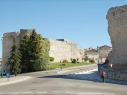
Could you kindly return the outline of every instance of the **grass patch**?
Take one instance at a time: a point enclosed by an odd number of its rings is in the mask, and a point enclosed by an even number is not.
[[[50,63],[50,68],[52,68],[52,70],[56,68],[60,68],[62,64],[67,64],[64,66],[61,67],[63,68],[67,68],[72,67],[85,65],[95,64],[97,63],[87,63],[83,62],[79,63],[69,63],[71,62],[67,63],[63,63],[58,62],[54,63]]]

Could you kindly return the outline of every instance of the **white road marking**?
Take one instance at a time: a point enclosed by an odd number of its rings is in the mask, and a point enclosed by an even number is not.
[[[54,93],[63,93],[60,91],[51,91]]]
[[[18,92],[7,92],[10,94],[18,94]]]
[[[46,92],[36,92],[39,94],[48,93]]]
[[[25,94],[31,94],[33,92],[22,92]]]
[[[77,92],[77,95],[79,94],[80,95],[90,95],[88,94],[93,95],[115,95],[117,94],[105,93],[96,93],[92,92],[94,93],[88,92]]]
[[[67,91],[69,92],[64,92],[70,94],[75,94],[75,92]]]

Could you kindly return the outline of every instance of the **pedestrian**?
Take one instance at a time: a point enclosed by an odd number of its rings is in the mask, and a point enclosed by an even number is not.
[[[104,84],[105,80],[105,72],[103,70],[101,74],[102,81]]]

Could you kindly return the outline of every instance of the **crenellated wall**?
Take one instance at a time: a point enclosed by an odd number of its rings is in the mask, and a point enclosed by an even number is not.
[[[54,61],[57,62],[63,61],[65,59],[69,61],[72,61],[69,59],[73,58],[77,59],[78,57],[80,62],[81,62],[84,54],[84,49],[80,49],[79,51],[78,46],[76,43],[73,43],[69,41],[63,41],[53,40],[49,39],[50,43],[50,52],[49,52],[51,57],[54,57]]]
[[[51,57],[54,57],[55,61],[55,62],[59,62],[64,60],[65,59],[69,61],[70,61],[71,58],[75,58],[75,59],[79,58],[80,63],[81,62],[84,55],[84,49],[79,49],[77,43],[73,43],[65,39],[59,39],[55,40],[49,39],[50,43],[50,49],[49,53]],[[20,32],[12,32],[4,33],[3,36],[4,36],[3,41],[3,47],[4,45],[3,54],[4,64],[5,64],[10,56],[10,53],[11,47],[13,44],[13,42],[11,36],[14,36],[16,38],[16,42],[18,46],[20,42],[20,41],[25,34],[31,35],[32,31],[32,29],[20,29]]]

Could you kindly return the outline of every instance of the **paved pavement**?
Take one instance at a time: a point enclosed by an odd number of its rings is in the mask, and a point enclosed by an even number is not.
[[[67,75],[68,78],[72,78],[77,79],[87,80],[99,82],[102,82],[102,80],[98,72],[98,69],[89,69],[89,70],[78,72],[71,74]],[[114,80],[106,78],[105,77],[105,82],[108,83],[118,84],[127,85],[127,82],[125,81]]]
[[[77,70],[77,71],[81,70],[81,68],[87,67],[85,64],[84,66],[80,66],[74,67],[66,68],[62,70],[51,70],[47,71],[33,72],[35,73],[31,72],[33,73],[21,74],[17,76],[16,77],[11,75],[11,77],[10,78],[6,78],[6,76],[3,77],[5,78],[0,78],[0,86],[11,84],[21,82],[28,80],[32,78],[31,76],[32,74],[36,74],[40,73],[46,75],[44,74],[48,75],[48,73],[52,74],[50,73],[54,74],[53,73],[57,74],[55,73],[59,74],[63,73],[67,73],[71,71],[73,72]],[[91,66],[95,66],[94,63],[93,65],[89,65]],[[24,75],[25,75],[25,76],[21,76]],[[80,68],[80,69],[79,70],[79,68]],[[28,75],[29,75],[30,76],[28,76]],[[26,76],[26,75],[27,75],[27,76]]]
[[[0,86],[0,94],[5,95],[12,95],[16,94],[21,95],[126,95],[127,93],[127,87],[126,85],[118,84],[105,83],[99,82],[93,80],[93,81],[79,79],[73,78],[68,78],[67,75],[72,74],[77,72],[86,71],[88,70],[97,68],[97,66],[95,65],[88,65],[90,66],[76,68],[65,70],[57,72],[44,72],[28,73],[19,75],[19,77],[22,76],[29,76],[33,77],[25,81],[12,84]]]
[[[33,77],[27,76],[15,76],[17,77],[13,76],[14,77],[11,76],[10,78],[6,78],[4,75],[4,78],[0,78],[0,86],[11,84],[20,82],[25,81],[32,78]]]

